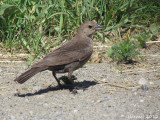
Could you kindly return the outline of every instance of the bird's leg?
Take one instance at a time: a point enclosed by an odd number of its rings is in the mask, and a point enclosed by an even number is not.
[[[71,83],[74,84],[74,81],[72,79],[72,75],[73,71],[69,71],[71,72],[68,72],[68,78]]]
[[[56,74],[53,70],[52,72],[52,76],[53,75],[57,82],[59,87],[63,87],[62,86],[59,80],[56,76]]]

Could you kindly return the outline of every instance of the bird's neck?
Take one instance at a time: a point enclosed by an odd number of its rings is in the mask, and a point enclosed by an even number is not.
[[[93,47],[93,45],[91,44],[93,44],[92,40],[92,36],[80,35],[78,34],[76,35],[74,40],[76,40],[74,42],[79,43],[83,44],[82,43],[86,46],[90,45],[88,46]]]
[[[92,36],[94,35],[90,35],[88,36],[84,34],[79,33],[79,35],[78,33],[75,37],[79,39],[80,40],[88,40],[92,39]]]

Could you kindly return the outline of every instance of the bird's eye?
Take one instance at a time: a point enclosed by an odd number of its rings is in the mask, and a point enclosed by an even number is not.
[[[94,26],[89,25],[88,28],[90,28],[90,29]]]

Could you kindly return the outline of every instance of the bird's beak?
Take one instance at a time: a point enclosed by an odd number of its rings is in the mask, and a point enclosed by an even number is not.
[[[102,26],[98,25],[97,26],[95,29],[96,30],[102,30],[104,28]]]

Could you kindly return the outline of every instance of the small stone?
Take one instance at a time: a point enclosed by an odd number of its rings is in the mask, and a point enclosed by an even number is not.
[[[138,84],[142,85],[146,85],[147,84],[147,80],[145,78],[141,78],[138,82]]]
[[[43,104],[44,107],[48,107],[48,104],[46,103]]]
[[[33,115],[33,111],[29,111],[30,115],[32,116]]]
[[[85,91],[82,89],[77,90],[78,93],[83,93]]]
[[[108,107],[113,107],[110,105],[108,105]]]
[[[44,95],[42,93],[41,95],[37,95],[36,98],[39,99],[45,98],[44,97]]]
[[[139,86],[140,85],[142,86],[140,87],[144,90],[148,90],[147,84],[148,82],[146,79],[142,78],[138,81]]]
[[[134,92],[138,90],[138,88],[137,87],[133,87],[132,90],[132,92]]]
[[[140,101],[141,103],[145,101],[141,99]]]
[[[124,117],[123,113],[120,117]]]
[[[45,88],[41,86],[34,86],[32,89],[35,91],[39,91],[40,90]]]
[[[150,80],[149,84],[152,85],[155,83],[151,81]]]
[[[100,81],[103,82],[107,82],[107,80],[108,79],[104,78]]]
[[[29,100],[27,97],[25,100],[28,104]]]
[[[103,101],[101,100],[97,100],[97,103],[101,103]]]
[[[16,117],[12,115],[10,117],[11,119],[15,119]]]
[[[137,95],[137,92],[134,92],[134,95]]]
[[[76,109],[72,112],[77,113],[79,111]]]
[[[141,86],[143,90],[148,90],[148,89],[147,85],[143,85]]]

